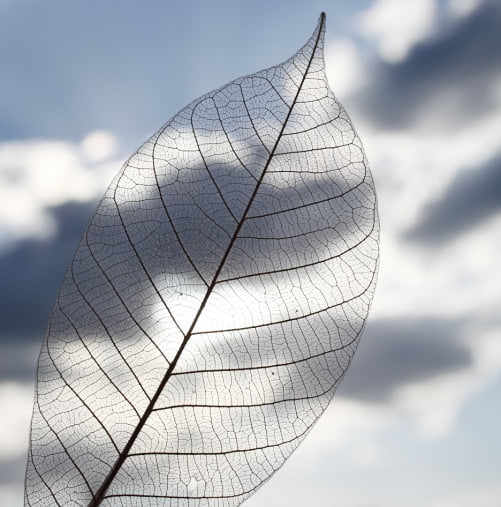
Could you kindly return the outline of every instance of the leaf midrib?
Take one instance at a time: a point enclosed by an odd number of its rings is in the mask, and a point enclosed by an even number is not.
[[[113,466],[100,487],[87,507],[98,507],[105,497],[106,492],[126,459],[135,441],[152,412],[155,405],[170,377],[185,347],[191,336],[196,325],[217,282],[220,273],[223,268],[228,257],[237,238],[248,213],[259,190],[261,183],[272,160],[274,155],[298,98],[316,52],[322,33],[326,14],[322,13],[318,28],[318,32],[309,61],[292,103],[266,163],[252,195],[238,224],[204,297],[190,327],[185,336],[175,356],[152,398],[124,448],[117,458]]]

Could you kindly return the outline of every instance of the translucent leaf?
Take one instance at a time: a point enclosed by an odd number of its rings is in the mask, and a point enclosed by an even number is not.
[[[378,223],[374,188],[362,146],[347,115],[328,87],[323,63],[324,14],[312,36],[294,56],[282,64],[235,80],[189,104],[138,149],[112,182],[90,222],[61,287],[40,355],[26,481],[26,504],[31,506],[74,505],[132,506],[139,505],[194,506],[237,506],[244,501],[285,462],[326,408],[355,351],[370,306],[378,263]]]

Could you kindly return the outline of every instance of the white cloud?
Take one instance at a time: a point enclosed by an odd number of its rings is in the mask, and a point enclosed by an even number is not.
[[[446,498],[443,498],[432,504],[432,507],[500,507],[501,489],[501,485],[497,484],[492,484],[473,490],[474,491],[464,489],[460,492],[456,491]]]
[[[22,507],[24,503],[23,490],[23,482],[17,482],[15,483],[0,483],[0,505],[7,507]]]
[[[359,50],[355,43],[349,39],[336,39],[328,44],[325,49],[325,60],[327,77],[331,88],[337,96],[342,98],[348,95],[353,94],[362,87],[368,78],[367,73],[368,62],[366,57],[363,52]]]
[[[435,103],[424,109],[410,128],[390,131],[364,123],[362,116],[354,121],[364,143],[376,182],[381,216],[381,266],[375,300],[370,317],[436,316],[443,318],[464,318],[469,324],[464,329],[464,344],[471,352],[472,362],[468,367],[430,379],[424,379],[401,387],[386,405],[368,405],[337,397],[310,437],[317,444],[317,453],[349,446],[349,453],[354,463],[370,465],[381,460],[381,450],[373,447],[377,434],[385,428],[414,428],[414,433],[422,438],[442,438],[451,431],[464,404],[491,382],[501,370],[501,348],[498,344],[500,331],[489,322],[498,314],[497,304],[501,299],[501,271],[495,269],[501,249],[501,215],[495,215],[441,248],[427,250],[402,241],[401,233],[412,226],[429,203],[438,198],[461,171],[475,170],[499,153],[499,130],[496,126],[501,124],[501,98],[488,115],[471,117],[453,129],[445,128],[438,118],[448,114],[450,103],[440,96]],[[381,22],[380,29],[399,9],[412,9],[416,2],[391,2],[378,1],[366,12]],[[364,61],[352,46],[347,45],[344,51],[346,60]],[[345,89],[348,90],[359,70],[352,70],[349,62]],[[334,46],[326,52],[328,70],[331,60],[333,68],[336,57]],[[431,24],[433,7],[429,1],[419,8],[428,9],[426,17]],[[498,81],[493,81],[493,90],[500,90]],[[336,92],[334,78],[329,74],[330,83]],[[363,442],[359,435],[373,435]]]
[[[501,217],[496,217],[438,251],[428,253],[402,243],[399,234],[414,222],[428,202],[439,196],[460,171],[483,164],[499,150],[499,128],[501,111],[498,107],[488,116],[469,119],[453,129],[430,128],[435,117],[425,110],[412,129],[396,131],[375,130],[358,119],[355,123],[365,144],[377,184],[382,226],[382,261],[377,292],[371,318],[404,315],[477,316],[466,334],[465,343],[472,355],[472,364],[461,370],[401,387],[386,404],[368,404],[341,397],[336,398],[302,447],[302,471],[334,450],[358,467],[375,467],[389,459],[378,442],[380,433],[394,430],[425,439],[445,438],[456,422],[459,410],[501,371],[500,328],[480,326],[498,312],[496,306],[501,299],[501,271],[496,268],[501,247]],[[117,143],[109,133],[95,131],[78,144],[35,140],[0,144],[0,177],[8,184],[9,192],[1,190],[0,226],[18,237],[50,234],[52,226],[45,207],[71,200],[85,200],[99,196],[119,166],[119,162],[101,163],[114,155]],[[430,0],[377,0],[359,18],[360,32],[375,40],[382,58],[392,63],[404,59],[413,46],[432,33],[436,10],[435,2]],[[351,95],[368,76],[363,53],[349,40],[339,39],[326,46],[327,75],[334,92],[340,96]],[[1,384],[0,405],[15,411],[13,440],[0,439],[0,456],[17,456],[26,450],[32,391],[16,384]],[[499,506],[500,488],[484,491],[465,492],[439,501],[433,507]],[[474,0],[449,0],[449,8],[459,16],[472,11],[479,2]],[[433,106],[439,116],[448,108],[443,95]],[[14,494],[11,487],[0,487],[0,498]],[[11,427],[0,426],[0,435],[8,435]],[[495,85],[501,103],[499,80]],[[35,174],[33,166],[43,172]]]
[[[58,206],[70,201],[82,202],[96,199],[101,195],[114,174],[119,170],[122,162],[116,161],[103,162],[114,154],[117,143],[113,135],[109,133],[99,131],[90,134],[79,144],[64,141],[35,139],[4,142],[0,143],[0,208],[0,242],[4,244],[27,237],[47,238],[55,233],[55,224],[47,210],[50,206]]]
[[[348,447],[353,451],[352,458],[358,463],[361,453],[376,454],[373,441],[369,443],[367,448],[363,448],[360,435],[373,434],[391,425],[395,420],[394,409],[388,404],[370,404],[337,395],[320,419],[308,437],[308,446],[314,456]],[[356,440],[357,446],[352,446]]]
[[[4,382],[0,382],[0,405],[3,415],[0,419],[0,462],[5,461],[22,456],[27,453],[29,428],[33,401],[34,389],[32,383]]]
[[[419,432],[424,438],[440,438],[450,432],[464,403],[483,388],[496,378],[501,370],[501,344],[499,340],[501,328],[495,328],[484,331],[473,328],[468,343],[473,360],[471,366],[451,373],[400,388],[395,397],[395,402],[399,409],[410,415],[412,419],[416,421]]]
[[[311,437],[310,446],[317,446],[316,452],[328,452],[348,445],[353,455],[353,459],[361,464],[375,462],[381,450],[376,447],[375,440],[368,436],[393,427],[401,427],[423,438],[429,439],[442,438],[452,430],[459,413],[465,402],[496,379],[501,370],[501,344],[499,340],[501,327],[480,328],[473,325],[468,330],[464,339],[459,336],[455,339],[463,341],[465,347],[469,349],[472,358],[471,363],[466,367],[431,378],[420,379],[397,388],[392,397],[382,403],[368,403],[344,397],[341,392],[318,424]],[[366,440],[360,438],[361,434],[367,436]]]
[[[7,382],[0,382],[0,405],[2,412],[0,419],[0,467],[4,470],[9,469],[12,477],[19,472],[19,479],[8,482],[0,476],[0,505],[12,507],[23,505],[23,497],[24,461],[27,457],[29,437],[29,429],[33,405],[34,391],[34,386],[32,382],[20,382],[11,381]]]
[[[482,332],[474,331],[467,345],[472,350],[473,362],[467,368],[429,380],[419,381],[402,388],[389,400],[382,403],[368,403],[344,397],[340,392],[321,417],[292,460],[294,464],[286,466],[300,471],[311,470],[311,474],[328,476],[324,468],[327,462],[335,469],[350,467],[356,473],[373,470],[391,470],[391,463],[404,449],[409,450],[409,441],[416,454],[423,445],[429,450],[432,459],[434,446],[443,445],[456,426],[461,409],[467,401],[498,377],[501,366],[500,328]],[[339,502],[348,505],[359,505],[352,497],[348,496]],[[343,491],[339,484],[325,483],[333,491]],[[456,504],[450,503],[439,503],[435,507],[448,507]],[[472,502],[457,504],[467,506],[485,504]],[[409,505],[424,505],[418,501],[409,501]],[[420,464],[416,463],[413,470],[419,470]],[[258,495],[254,505],[260,504]],[[399,505],[396,497],[392,505]],[[374,505],[388,505],[375,501]],[[411,461],[419,458],[410,456]],[[472,495],[464,498],[476,498]]]
[[[382,59],[394,63],[403,60],[414,46],[429,36],[433,31],[437,9],[435,0],[375,0],[367,9],[358,15],[356,25],[360,33],[375,42]]]
[[[402,315],[437,314],[443,316],[467,315],[492,307],[490,301],[501,299],[501,272],[492,269],[501,248],[501,238],[495,229],[501,226],[500,217],[495,216],[441,249],[428,251],[402,241],[400,235],[417,221],[428,204],[439,197],[459,172],[481,166],[498,153],[499,145],[497,125],[501,124],[501,107],[488,115],[465,122],[453,131],[435,131],[432,136],[425,126],[417,126],[409,130],[391,131],[378,130],[359,122],[358,129],[363,140],[376,182],[381,218],[381,264],[378,289],[371,315],[381,317]]]
[[[101,162],[111,158],[116,153],[118,144],[116,137],[109,132],[105,131],[94,131],[87,135],[81,142],[81,146],[84,156],[91,162]]]

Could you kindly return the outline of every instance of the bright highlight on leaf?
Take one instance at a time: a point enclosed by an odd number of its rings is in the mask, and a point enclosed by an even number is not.
[[[323,65],[324,14],[306,45],[285,63],[238,79],[190,103],[138,149],[112,182],[91,220],[62,285],[41,351],[26,478],[26,506],[138,506],[236,506],[244,501],[286,461],[327,406],[356,349],[372,299],[378,260],[378,223],[375,192],[362,145],[346,113],[328,87]]]

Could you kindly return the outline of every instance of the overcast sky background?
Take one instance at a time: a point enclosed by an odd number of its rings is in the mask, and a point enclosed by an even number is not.
[[[313,31],[320,11],[327,12],[326,64],[331,87],[348,111],[364,143],[378,190],[382,231],[379,282],[369,322],[352,366],[333,402],[311,434],[285,466],[246,503],[250,507],[270,506],[395,507],[501,507],[501,312],[501,2],[485,0],[230,1],[132,2],[0,0],[0,351],[0,506],[21,507],[36,358],[57,289],[94,205],[124,161],[149,135],[192,99],[235,78],[281,62],[294,53]]]

